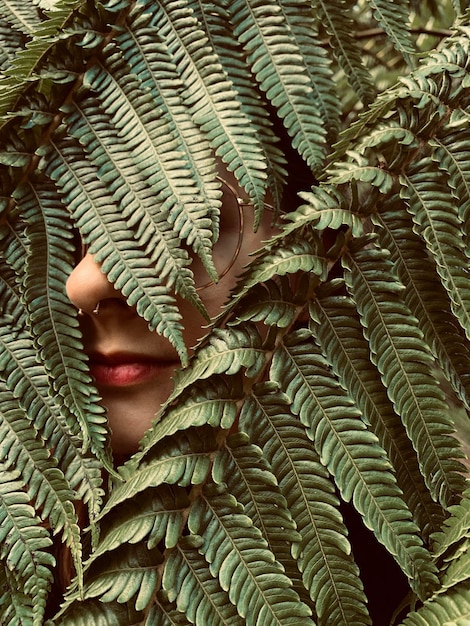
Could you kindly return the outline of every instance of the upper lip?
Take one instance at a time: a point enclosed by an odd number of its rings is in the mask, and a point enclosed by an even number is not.
[[[91,364],[101,364],[111,366],[115,366],[130,363],[145,363],[143,362],[153,363],[161,360],[149,355],[124,352],[118,352],[109,354],[105,354],[98,352],[90,352],[88,355]]]

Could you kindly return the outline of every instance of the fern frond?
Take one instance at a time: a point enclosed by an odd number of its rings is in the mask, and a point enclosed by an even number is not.
[[[393,44],[396,50],[401,53],[409,65],[412,65],[411,55],[415,52],[410,33],[409,14],[408,7],[403,0],[391,3],[386,0],[368,0],[374,17],[387,34],[389,39]]]
[[[318,18],[330,37],[330,43],[333,52],[348,81],[355,92],[364,105],[373,101],[375,95],[371,77],[363,62],[360,50],[354,39],[355,26],[349,6],[340,0],[315,0],[312,5],[317,13]]]
[[[263,91],[276,109],[292,139],[292,145],[303,157],[313,172],[319,171],[325,158],[325,140],[326,132],[324,122],[316,109],[312,107],[312,86],[304,65],[300,49],[296,40],[292,33],[292,27],[288,22],[277,4],[267,4],[258,0],[251,1],[238,0],[231,3],[229,9],[235,35],[244,47],[251,69]]]
[[[402,626],[442,626],[446,624],[454,624],[460,626],[464,626],[468,621],[470,613],[470,588],[467,583],[455,587],[442,596],[437,595],[433,598],[424,603],[424,606],[415,612],[409,614],[402,623]]]
[[[241,626],[246,623],[238,614],[235,606],[229,599],[226,591],[222,589],[218,580],[211,575],[207,562],[198,550],[202,542],[201,537],[191,535],[182,538],[178,544],[170,553],[165,565],[162,584],[169,600],[174,602],[177,610],[192,624],[203,626],[207,624],[225,626]],[[169,624],[182,622],[172,620]]]
[[[418,454],[418,460],[428,487],[434,499],[446,507],[451,503],[454,494],[459,494],[463,491],[462,466],[455,459],[462,455],[453,436],[454,428],[444,396],[431,373],[432,361],[429,350],[422,341],[422,335],[417,322],[402,299],[403,287],[396,277],[390,263],[383,251],[377,248],[367,249],[356,250],[343,259],[346,282],[360,314],[365,334],[370,344],[371,356],[380,373],[388,394],[403,422],[408,434]]]
[[[4,562],[0,562],[0,613],[2,617],[2,621],[5,626],[15,626],[23,623],[32,624],[34,619],[33,600],[26,595],[21,588],[18,587],[18,581],[8,569]]]
[[[269,383],[256,387],[255,392],[246,400],[240,414],[240,428],[246,430],[262,449],[285,497],[300,538],[292,543],[292,555],[302,575],[303,584],[309,593],[319,626],[332,626],[346,623],[369,624],[363,589],[358,569],[352,558],[346,530],[338,510],[339,502],[326,469],[322,466],[304,427],[297,419],[290,415],[288,399]],[[298,575],[285,561],[281,559],[299,594],[303,597],[297,583]]]
[[[377,188],[382,194],[386,194],[392,189],[394,182],[394,178],[388,171],[377,165],[371,165],[368,159],[360,154],[349,151],[348,155],[352,161],[336,162],[331,166],[329,173],[329,183],[339,185],[352,181],[363,182],[369,184]]]
[[[23,2],[20,0],[5,0],[0,7],[0,16],[14,28],[22,33],[29,36],[33,35],[35,31],[41,22],[37,6],[30,2]]]
[[[425,597],[436,584],[435,569],[429,554],[423,547],[410,513],[404,502],[391,470],[390,464],[375,435],[367,429],[357,409],[329,370],[327,364],[307,331],[297,331],[286,337],[283,343],[274,353],[271,371],[271,377],[288,396],[291,402],[291,410],[298,415],[307,429],[322,462],[328,469],[346,501],[352,500],[367,525],[394,556],[420,597]]]
[[[311,625],[310,611],[299,599],[280,565],[275,560],[260,532],[252,523],[249,517],[243,514],[241,506],[232,495],[226,492],[222,486],[208,485],[191,509],[188,521],[188,526],[193,534],[200,535],[202,540],[198,550],[208,560],[210,573],[219,579],[221,587],[227,591],[231,602],[235,604],[240,615],[248,626],[257,624],[267,626],[284,624]]]
[[[459,544],[466,540],[470,539],[470,489],[467,489],[463,494],[462,500],[457,504],[449,507],[450,517],[444,523],[440,531],[435,533],[432,538],[434,543],[434,551],[437,556],[441,556],[450,549],[459,548]]]
[[[82,573],[82,547],[77,516],[72,503],[74,496],[63,475],[50,457],[49,453],[37,436],[10,392],[3,390],[0,394],[3,418],[0,424],[1,452],[2,461],[6,470],[17,470],[30,499],[34,504],[34,508],[43,520],[47,520],[54,534],[61,533],[64,541],[69,547],[80,580]]]
[[[190,626],[191,622],[187,619],[186,615],[177,609],[175,603],[169,602],[166,592],[160,591],[157,595],[155,603],[151,608],[147,615],[146,621],[143,624],[143,626]]]
[[[234,172],[241,186],[245,189],[258,211],[262,210],[266,186],[265,160],[261,145],[249,123],[249,119],[242,111],[235,92],[223,71],[219,61],[198,23],[186,3],[178,0],[166,0],[157,6],[152,3],[153,11],[153,21],[172,55],[185,87],[182,96],[196,124],[203,130],[216,154],[223,160],[229,170]]]
[[[286,177],[285,160],[278,139],[273,131],[268,113],[258,91],[253,84],[241,45],[234,39],[227,8],[221,3],[208,2],[204,0],[196,0],[188,2],[206,35],[232,85],[238,96],[243,113],[250,119],[250,126],[254,128],[257,136],[260,140],[267,166],[267,183],[274,199],[274,205],[279,208]],[[256,228],[261,213],[257,213],[255,223]]]
[[[176,346],[182,359],[186,360],[186,350],[181,332],[180,316],[174,300],[162,285],[158,272],[162,259],[157,266],[142,251],[127,223],[122,219],[116,207],[117,198],[110,194],[109,187],[101,180],[96,167],[85,158],[79,147],[73,142],[65,142],[58,145],[50,155],[45,157],[45,169],[61,190],[72,214],[85,239],[91,242],[90,250],[95,254],[117,289],[121,289],[131,306],[135,305],[138,313]],[[161,251],[163,262],[176,271],[176,260],[170,261],[170,248],[164,254],[167,243],[163,238],[156,250]],[[116,172],[118,183],[126,190],[125,183]],[[105,150],[103,157],[109,169],[110,163]],[[132,213],[135,207],[131,202],[129,208]]]
[[[405,301],[417,319],[426,341],[446,377],[451,383],[458,396],[466,406],[470,408],[470,351],[464,339],[464,333],[451,311],[447,294],[436,274],[435,264],[430,259],[423,240],[414,233],[411,217],[406,211],[402,201],[393,195],[383,206],[380,212],[374,216],[373,220],[379,227],[377,232],[381,243],[390,253],[398,276],[406,287],[404,294]]]
[[[179,238],[187,242],[201,259],[210,277],[217,281],[217,275],[211,255],[213,237],[212,222],[207,215],[208,211],[191,174],[190,163],[183,163],[179,143],[175,139],[152,94],[142,88],[141,82],[131,73],[119,48],[112,43],[104,49],[105,67],[95,64],[84,75],[84,86],[92,89],[109,119],[110,125],[116,129],[120,142],[120,150],[109,146],[110,151],[115,153],[125,167],[131,172],[131,163],[140,174],[139,180],[145,180],[155,194],[154,201],[166,218]],[[132,159],[124,158],[124,152],[132,155]]]
[[[21,211],[28,225],[26,233],[30,242],[25,278],[24,295],[28,309],[31,328],[40,357],[54,382],[55,390],[62,396],[67,419],[72,432],[76,433],[79,426],[83,439],[84,450],[90,446],[98,456],[102,456],[107,433],[103,408],[97,407],[98,395],[90,393],[91,377],[87,374],[84,359],[80,354],[81,342],[77,342],[78,332],[74,309],[63,291],[63,286],[73,267],[70,240],[72,236],[71,231],[63,227],[67,222],[66,209],[57,197],[54,188],[39,183],[34,187],[25,185],[16,191],[15,198],[21,207]],[[74,358],[69,357],[74,353]]]
[[[178,433],[174,436],[160,443],[157,452],[152,455],[147,455],[144,462],[137,463],[132,458],[124,465],[119,468],[119,473],[122,480],[114,489],[102,511],[101,517],[105,516],[118,505],[148,488],[158,486],[164,483],[172,485],[188,486],[192,484],[200,484],[205,480],[211,464],[210,456],[216,448],[213,430],[209,427],[197,429],[191,429]]]
[[[436,268],[449,295],[452,311],[470,338],[470,293],[467,282],[468,257],[465,252],[460,218],[455,207],[455,202],[442,180],[442,173],[425,158],[409,170],[409,174],[401,176],[402,188],[401,193],[405,200],[415,223],[415,229],[424,239],[436,263]]]
[[[0,538],[2,545],[0,552],[0,557],[6,564],[10,573],[15,579],[18,588],[33,601],[32,608],[33,619],[31,623],[35,626],[43,625],[43,618],[47,595],[52,579],[52,568],[54,564],[54,560],[47,550],[51,545],[51,540],[48,532],[41,524],[40,520],[29,503],[29,498],[24,490],[24,483],[19,480],[19,472],[11,472],[1,463],[0,480]]]
[[[386,451],[396,473],[397,481],[415,521],[426,537],[435,530],[443,519],[443,510],[431,498],[420,471],[414,450],[382,384],[379,373],[370,361],[369,347],[364,337],[354,303],[342,293],[337,294],[330,288],[326,287],[318,291],[318,297],[310,305],[311,322],[310,327],[325,356],[344,387],[353,399]]]

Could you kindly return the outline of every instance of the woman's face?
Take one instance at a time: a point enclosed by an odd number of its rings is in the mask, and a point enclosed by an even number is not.
[[[138,316],[134,308],[130,308],[121,294],[114,289],[91,254],[87,253],[73,270],[66,284],[67,294],[73,304],[81,311],[80,322],[83,334],[85,351],[89,358],[90,369],[102,399],[102,405],[107,408],[113,452],[117,455],[128,455],[136,450],[138,443],[172,390],[172,376],[180,364],[176,351],[165,338],[149,330],[147,323]],[[262,241],[270,237],[270,221],[273,215],[267,215],[257,232],[253,234],[253,209],[244,208],[245,226],[241,249],[232,267],[218,282],[202,289],[200,295],[210,316],[214,317],[219,313],[244,265],[249,261],[249,253],[260,247]],[[236,247],[239,235],[238,209],[233,218],[222,222],[220,242],[213,253],[216,267],[224,267],[228,260],[220,258],[229,251],[228,263]],[[195,308],[185,301],[180,301],[180,308],[185,329],[184,334],[186,344],[190,350],[204,334],[207,322]],[[195,264],[194,271],[197,284],[206,284],[207,278],[200,264]]]

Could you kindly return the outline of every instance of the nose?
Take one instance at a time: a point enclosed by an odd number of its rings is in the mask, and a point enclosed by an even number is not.
[[[91,254],[87,253],[75,267],[69,276],[66,283],[66,292],[68,297],[75,307],[87,314],[91,315],[101,301],[108,299],[119,299],[124,301],[123,297],[113,286],[108,280],[106,276],[101,270],[100,266]]]

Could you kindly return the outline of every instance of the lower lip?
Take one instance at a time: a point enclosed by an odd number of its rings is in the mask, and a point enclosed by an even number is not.
[[[129,362],[131,363],[113,364],[109,364],[95,363],[90,365],[90,370],[96,382],[97,386],[125,387],[144,383],[156,378],[157,374],[161,371],[161,367],[154,363],[140,362]]]

